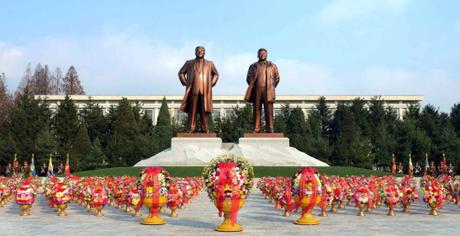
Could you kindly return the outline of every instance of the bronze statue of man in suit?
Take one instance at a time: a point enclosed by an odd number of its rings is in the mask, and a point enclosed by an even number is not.
[[[258,50],[258,61],[250,65],[246,79],[249,86],[245,95],[245,100],[249,102],[253,103],[253,109],[254,127],[253,132],[259,133],[261,129],[261,117],[262,103],[264,108],[267,133],[274,133],[273,116],[273,105],[275,101],[275,89],[279,82],[280,78],[277,66],[272,62],[267,60],[268,52],[266,49],[262,48]]]
[[[181,106],[181,110],[188,113],[189,125],[190,123],[189,132],[196,132],[196,116],[198,112],[200,115],[200,121],[203,133],[209,133],[208,124],[208,115],[213,111],[212,102],[212,88],[217,83],[218,77],[218,72],[212,61],[206,60],[204,59],[205,53],[205,48],[199,45],[195,50],[196,58],[185,62],[178,74],[180,80],[182,85],[186,86],[186,91]]]

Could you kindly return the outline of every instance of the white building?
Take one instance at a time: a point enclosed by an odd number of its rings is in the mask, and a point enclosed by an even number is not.
[[[172,117],[178,120],[182,120],[186,114],[179,110],[183,96],[110,96],[72,95],[71,98],[76,104],[79,109],[83,109],[90,100],[97,104],[107,113],[110,107],[117,106],[119,102],[122,98],[127,98],[134,106],[137,102],[142,108],[142,111],[150,117],[155,125],[163,98],[165,97]],[[384,101],[385,107],[390,107],[396,111],[401,120],[409,105],[422,102],[425,96],[417,95],[324,95],[329,108],[333,110],[338,106],[336,105],[342,102],[346,103],[358,98],[368,101],[378,97]],[[300,107],[307,116],[309,111],[315,107],[321,95],[277,95],[274,107],[274,113],[276,114],[280,112],[283,105],[289,104],[290,107]],[[224,117],[232,112],[235,106],[243,107],[246,103],[243,95],[224,95],[222,96],[213,96],[213,117]],[[55,110],[60,102],[66,97],[62,95],[36,95],[35,99],[46,99],[51,109]]]

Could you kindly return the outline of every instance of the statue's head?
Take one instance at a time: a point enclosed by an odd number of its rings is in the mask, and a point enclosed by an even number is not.
[[[264,61],[266,60],[268,55],[268,51],[264,48],[260,48],[258,51],[258,57],[260,61]]]
[[[195,52],[196,58],[200,59],[204,58],[205,54],[205,48],[202,46],[198,46],[195,48]]]

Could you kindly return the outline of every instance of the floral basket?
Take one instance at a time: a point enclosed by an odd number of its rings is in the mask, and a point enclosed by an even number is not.
[[[245,200],[248,196],[253,186],[254,173],[253,168],[246,159],[229,153],[228,154],[224,154],[212,160],[209,165],[204,168],[203,172],[203,176],[207,193],[209,197],[214,203],[221,217],[224,212],[224,222],[215,229],[219,231],[242,231],[241,226],[237,224],[237,213],[242,206]]]
[[[305,167],[295,172],[292,178],[292,187],[291,191],[294,198],[295,205],[294,206],[295,209],[302,207],[302,216],[293,223],[297,224],[306,225],[310,225],[319,224],[320,222],[310,214],[315,206],[321,202],[322,184],[319,177],[314,168],[307,168]]]
[[[150,167],[141,173],[140,181],[142,185],[142,190],[141,199],[142,205],[138,204],[137,208],[139,208],[143,205],[150,209],[149,216],[141,222],[141,224],[150,225],[161,225],[167,222],[159,217],[159,212],[160,208],[167,204],[168,198],[168,193],[170,186],[170,175],[165,169],[158,167]]]

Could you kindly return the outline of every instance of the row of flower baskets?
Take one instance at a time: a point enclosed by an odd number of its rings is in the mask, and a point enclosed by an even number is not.
[[[328,216],[328,207],[330,212],[337,212],[337,208],[345,208],[346,205],[353,205],[358,208],[358,216],[364,216],[364,211],[370,212],[374,209],[380,207],[384,204],[388,209],[388,215],[392,216],[396,215],[394,209],[400,204],[403,212],[408,212],[411,204],[419,198],[420,190],[423,194],[423,200],[431,210],[430,215],[437,215],[442,207],[446,199],[451,201],[460,206],[460,177],[453,178],[448,176],[442,176],[437,179],[427,176],[421,179],[421,189],[417,189],[415,180],[410,176],[406,176],[398,182],[394,176],[378,177],[374,176],[370,177],[355,176],[347,177],[328,176],[322,175],[317,171],[309,169],[317,178],[316,192],[321,195],[317,205],[321,210],[320,216]],[[305,168],[296,172],[293,177],[264,177],[259,180],[257,186],[265,197],[278,208],[282,207],[284,210],[284,216],[289,216],[291,211],[295,208],[295,201],[292,196],[298,195],[300,190],[301,172],[308,168]],[[304,190],[306,196],[311,196],[313,191],[310,183]]]
[[[151,195],[153,187],[149,186],[146,177],[151,169],[156,169],[160,170],[159,180],[157,186],[160,186],[160,194],[166,197],[167,201],[167,207],[171,209],[171,217],[177,217],[176,208],[183,208],[199,195],[203,188],[203,179],[198,177],[188,177],[184,178],[170,177],[168,173],[163,169],[156,167],[142,171],[140,179],[128,176],[118,177],[91,177],[81,178],[77,176],[70,176],[61,181],[58,178],[53,176],[46,179],[42,182],[39,177],[35,177],[23,178],[18,175],[10,178],[0,177],[0,207],[2,207],[14,198],[16,203],[21,209],[21,216],[27,216],[31,214],[31,208],[35,201],[36,196],[40,187],[43,189],[43,194],[47,200],[49,207],[54,208],[59,216],[67,216],[66,209],[69,203],[74,201],[87,208],[89,212],[93,212],[97,216],[103,216],[102,209],[108,204],[118,207],[127,212],[135,211],[134,216],[141,216],[140,211],[143,205],[143,199]]]
[[[219,216],[224,216],[224,221],[215,230],[232,232],[244,230],[237,222],[237,215],[250,193],[253,186],[254,172],[252,167],[246,159],[230,154],[224,154],[214,159],[203,171],[203,178],[173,178],[165,169],[158,167],[149,167],[142,171],[137,178],[128,176],[118,177],[89,177],[83,178],[72,176],[68,177],[62,182],[52,176],[43,183],[44,193],[48,200],[50,206],[56,208],[59,215],[65,215],[65,208],[72,199],[101,217],[103,207],[108,204],[119,207],[127,212],[134,210],[134,215],[139,217],[141,206],[149,207],[149,216],[140,223],[157,225],[166,223],[158,214],[165,205],[171,209],[171,216],[176,216],[176,208],[181,208],[199,194],[204,186],[208,196],[218,210]],[[301,168],[291,177],[265,177],[260,179],[257,186],[261,191],[277,208],[282,207],[285,211],[284,215],[288,216],[290,212],[301,209],[301,217],[293,223],[310,225],[320,223],[311,213],[315,206],[321,207],[321,216],[327,216],[328,208],[333,212],[348,205],[355,205],[359,210],[358,215],[364,215],[364,211],[372,212],[372,210],[385,204],[389,208],[388,215],[394,215],[394,210],[400,203],[404,211],[408,211],[409,207],[418,197],[419,193],[413,178],[408,176],[398,182],[393,176],[379,177],[365,177],[353,176],[344,178],[335,176],[325,176],[313,168]],[[423,199],[432,210],[431,214],[436,215],[446,199],[460,203],[459,193],[460,179],[443,176],[437,179],[427,176],[421,182]],[[0,180],[2,188],[1,196],[10,196],[15,193],[18,197],[26,191],[32,193],[32,202],[40,182],[32,178],[24,180],[18,178]]]

